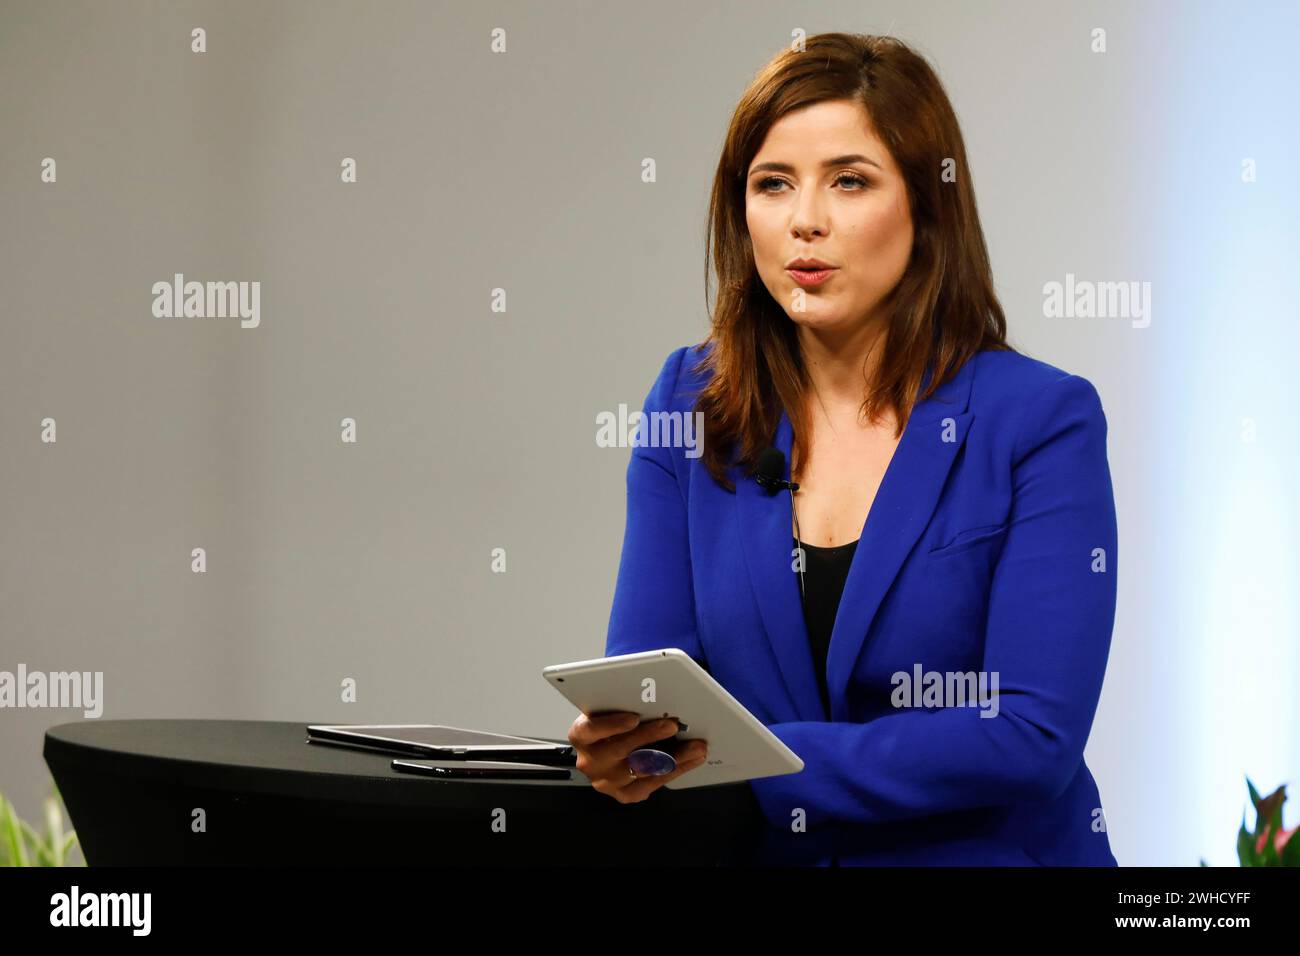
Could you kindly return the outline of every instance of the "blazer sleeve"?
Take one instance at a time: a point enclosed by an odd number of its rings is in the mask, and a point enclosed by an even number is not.
[[[708,669],[698,633],[687,529],[686,504],[674,463],[674,449],[645,444],[647,416],[655,412],[691,412],[678,406],[676,392],[687,345],[670,353],[642,405],[642,419],[626,472],[626,523],[606,642],[605,657],[671,647],[679,648]]]
[[[949,707],[931,711],[903,709],[866,722],[787,722],[770,725],[771,730],[805,760],[803,772],[750,781],[765,816],[775,825],[789,826],[794,810],[802,807],[807,821],[871,823],[1023,801],[1049,800],[1059,795],[1076,775],[1099,699],[1115,616],[1117,526],[1106,449],[1107,425],[1097,391],[1087,379],[1071,375],[1054,380],[1022,404],[1023,414],[1013,449],[1013,497],[1008,530],[992,576],[985,632],[983,669],[999,674],[998,713],[984,718],[979,707]]]

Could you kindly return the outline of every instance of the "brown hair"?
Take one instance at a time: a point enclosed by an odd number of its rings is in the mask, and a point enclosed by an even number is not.
[[[693,371],[712,373],[695,404],[705,420],[704,463],[717,482],[734,492],[725,468],[737,462],[751,472],[760,453],[771,444],[783,407],[791,420],[796,460],[807,462],[805,392],[809,385],[802,363],[794,324],[758,278],[746,224],[745,187],[747,169],[773,124],[787,113],[825,100],[850,100],[862,105],[905,178],[915,237],[907,269],[891,295],[878,373],[865,394],[863,408],[871,422],[886,408],[895,412],[899,438],[915,403],[925,399],[981,349],[1007,349],[1005,316],[995,293],[959,124],[942,84],[926,60],[903,42],[891,37],[828,32],[808,38],[803,52],[791,48],[778,54],[757,74],[735,109],[714,179],[706,231],[705,293],[708,300],[710,255],[719,281],[707,344],[713,346]],[[927,365],[935,369],[925,393],[918,395]],[[955,161],[951,183],[942,180],[946,158]]]

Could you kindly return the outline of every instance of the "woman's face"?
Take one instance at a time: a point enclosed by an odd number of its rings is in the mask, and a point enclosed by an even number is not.
[[[904,178],[886,148],[872,130],[866,110],[853,101],[827,101],[784,115],[771,129],[752,162],[746,180],[746,218],[759,278],[794,322],[817,330],[847,331],[880,318],[879,308],[903,276],[911,253],[913,230]],[[819,260],[832,268],[824,275],[790,271],[791,261],[802,258]]]

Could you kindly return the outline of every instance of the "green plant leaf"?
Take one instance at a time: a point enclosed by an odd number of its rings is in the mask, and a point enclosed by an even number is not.
[[[5,833],[3,823],[5,798],[0,794],[0,866],[8,867],[16,864],[11,860],[11,850]]]
[[[43,802],[43,814],[47,833],[43,835],[19,817],[13,804],[0,792],[0,866],[37,866],[48,867],[69,865],[68,854],[78,843],[75,832],[64,826],[65,809],[56,787],[53,794]],[[80,865],[85,866],[84,857]]]
[[[1242,867],[1252,867],[1257,865],[1254,850],[1254,843],[1252,835],[1247,829],[1245,823],[1245,814],[1243,810],[1243,816],[1237,840],[1237,847],[1239,862]]]
[[[47,834],[46,842],[51,854],[51,866],[64,866],[62,850],[64,838],[63,815],[56,797],[50,796],[44,802],[44,808]]]
[[[24,837],[27,841],[34,857],[36,866],[48,867],[53,865],[51,852],[44,839],[33,827],[21,818],[16,819]]]
[[[11,803],[4,797],[0,795],[0,825],[3,829],[2,837],[8,844],[8,865],[25,867],[30,865],[20,827],[18,825],[16,815]]]
[[[1286,798],[1284,784],[1268,796],[1262,799],[1257,807],[1256,835],[1260,834],[1265,824],[1269,825],[1275,830],[1281,827],[1281,808]]]
[[[1286,867],[1300,867],[1300,831],[1292,833],[1288,839],[1280,858],[1280,865]]]
[[[63,865],[67,866],[72,864],[67,862],[70,859],[73,848],[77,846],[77,837],[74,831],[67,834],[61,849],[61,855],[64,861]],[[84,865],[84,857],[82,865]]]
[[[1260,866],[1276,866],[1280,865],[1279,857],[1274,844],[1275,835],[1272,829],[1268,829],[1265,834],[1263,849],[1259,854]]]
[[[1258,810],[1258,807],[1261,800],[1257,790],[1251,781],[1249,777],[1246,777],[1251,801],[1253,806]]]

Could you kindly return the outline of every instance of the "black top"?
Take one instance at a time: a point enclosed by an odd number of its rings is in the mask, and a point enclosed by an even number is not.
[[[818,547],[795,540],[795,546],[803,548],[805,554],[804,591],[804,614],[822,701],[828,715],[830,711],[826,665],[831,634],[848,572],[858,540],[836,547]]]

